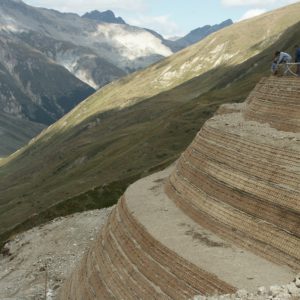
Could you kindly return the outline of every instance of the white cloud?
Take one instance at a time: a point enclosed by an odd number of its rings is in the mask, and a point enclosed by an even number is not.
[[[240,21],[254,17],[262,14],[266,12],[268,10],[262,9],[251,9],[249,10],[241,17],[239,21]]]
[[[147,7],[146,0],[75,0],[77,1],[71,0],[63,0],[65,1],[57,0],[53,0],[49,1],[45,0],[22,0],[29,5],[50,8],[58,10],[64,12],[74,12],[82,14],[88,11],[94,10],[98,10],[102,11],[110,9],[111,10],[115,10],[127,12],[144,12]]]
[[[226,6],[249,6],[262,7],[266,7],[269,5],[280,5],[278,6],[286,5],[297,2],[299,2],[299,0],[255,0],[221,0],[221,3]]]
[[[222,4],[226,6],[263,6],[277,2],[277,0],[263,0],[265,1],[257,0],[221,0]]]
[[[273,9],[274,9],[294,3],[299,2],[300,0],[221,0],[221,4],[225,6],[234,7],[240,7],[244,6],[248,9],[242,16],[238,21],[240,21],[254,17],[262,14]]]
[[[63,12],[74,12],[80,14],[93,10],[105,11],[109,9],[115,12],[117,16],[121,16],[129,24],[152,29],[167,37],[177,35],[181,35],[181,30],[174,21],[172,21],[169,15],[151,16],[147,15],[149,8],[149,2],[146,0],[75,0],[50,0],[22,0],[29,5],[54,9]]]
[[[161,34],[165,37],[169,37],[180,34],[180,30],[178,26],[175,22],[171,20],[169,15],[154,16],[140,15],[136,18],[133,18],[128,20],[129,24],[154,30]]]

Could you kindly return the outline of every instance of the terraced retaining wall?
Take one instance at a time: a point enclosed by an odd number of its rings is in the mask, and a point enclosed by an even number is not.
[[[291,78],[269,78],[261,81],[250,95],[242,109],[241,113],[236,113],[215,117],[208,121],[197,135],[190,147],[182,154],[175,171],[170,177],[166,190],[171,199],[175,201],[177,205],[198,223],[223,237],[275,262],[285,264],[300,271],[300,114],[300,80]]]
[[[178,161],[175,170],[168,179],[164,189],[170,201],[174,201],[181,211],[203,227],[216,234],[233,245],[237,245],[278,264],[300,272],[300,80],[291,78],[268,78],[260,82],[243,105],[226,106],[220,109],[217,115],[207,121],[192,143]],[[236,291],[235,287],[219,279],[217,275],[207,272],[168,248],[151,235],[139,221],[139,216],[129,209],[125,193],[112,213],[106,225],[93,245],[65,285],[61,292],[61,299],[191,299],[194,295],[216,294],[228,294]],[[140,201],[147,201],[141,197]]]

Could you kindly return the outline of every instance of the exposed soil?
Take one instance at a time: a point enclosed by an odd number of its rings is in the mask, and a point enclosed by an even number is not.
[[[97,210],[82,213],[78,213],[64,218],[58,218],[49,223],[18,235],[5,245],[0,256],[0,299],[8,299],[21,300],[55,299],[59,289],[62,283],[72,270],[89,246],[90,242],[94,240],[97,234],[109,215],[111,208],[107,209]]]

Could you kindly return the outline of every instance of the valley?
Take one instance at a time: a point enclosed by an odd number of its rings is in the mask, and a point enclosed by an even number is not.
[[[0,30],[0,41],[7,49],[17,41],[24,43],[22,51],[15,46],[13,56],[4,51],[0,65],[0,80],[3,75],[1,94],[10,95],[12,102],[0,94],[0,136],[6,143],[2,153],[8,153],[22,141],[27,144],[11,154],[0,158],[0,246],[2,253],[0,261],[0,283],[5,289],[2,297],[43,297],[47,299],[159,299],[180,300],[184,299],[297,300],[300,296],[300,205],[299,174],[300,82],[296,76],[271,76],[270,69],[274,52],[280,49],[294,54],[296,41],[300,41],[299,2],[235,23],[225,21],[226,26],[195,43],[192,33],[186,36],[192,44],[183,49],[175,49],[155,31],[131,26],[110,11],[102,13],[95,11],[83,16],[27,6],[22,1],[4,0],[3,9],[14,11],[18,7],[13,38]],[[2,74],[17,78],[17,89],[10,90],[13,82]],[[195,35],[211,30],[216,25],[196,30]],[[14,55],[28,55],[31,59],[14,60]],[[41,18],[47,21],[47,29],[38,25]],[[11,22],[0,19],[0,26],[7,27]],[[15,131],[19,132],[12,141],[6,138]],[[18,102],[17,94],[24,95],[24,101]],[[49,78],[47,89],[41,82]],[[31,79],[34,74],[40,74],[39,80]],[[39,95],[27,100],[36,90]],[[48,285],[47,264],[51,277]],[[78,41],[75,45],[72,39],[76,34]],[[36,246],[44,240],[46,247]],[[18,130],[19,125],[31,129]],[[110,70],[115,77],[106,77]],[[35,257],[28,257],[34,249]],[[36,17],[26,19],[29,13]],[[111,40],[118,49],[111,47]]]
[[[89,192],[101,192],[105,186],[112,184],[119,186],[158,170],[176,159],[189,143],[205,121],[212,115],[219,105],[225,102],[242,102],[261,77],[269,72],[270,53],[281,45],[291,49],[295,40],[299,39],[298,3],[268,14],[236,24],[210,36],[199,43],[141,71],[109,84],[81,103],[67,115],[44,131],[27,146],[2,161],[0,170],[1,178],[0,196],[1,233],[3,237],[17,225],[22,228],[23,222],[40,215],[47,215],[47,210],[65,202],[72,203],[72,199],[89,199]],[[267,38],[260,30],[275,19],[280,20],[271,30],[266,30]],[[251,39],[244,39],[251,22],[256,22]],[[239,38],[230,44],[225,41],[234,34]],[[201,60],[205,53],[211,53],[210,60]],[[122,188],[115,195],[115,202],[120,195]],[[97,205],[90,208],[101,208],[101,200]],[[72,211],[69,205],[67,211]]]
[[[215,31],[232,24],[231,20],[212,26],[208,26],[192,34],[192,41],[180,42],[180,46],[175,42],[166,40],[159,34],[150,30],[129,25],[115,17],[112,11],[88,13],[82,16],[72,13],[63,13],[53,10],[30,6],[21,1],[11,0],[3,0],[0,4],[0,78],[1,82],[0,97],[0,112],[11,114],[12,116],[36,123],[48,126],[59,119],[87,97],[103,86],[128,74],[148,66],[201,39]],[[10,129],[11,136],[4,127],[5,142],[0,142],[0,155],[6,155],[11,148],[9,154],[17,150],[35,136],[29,126],[27,135],[20,137],[17,132]],[[2,124],[6,121],[1,119]]]

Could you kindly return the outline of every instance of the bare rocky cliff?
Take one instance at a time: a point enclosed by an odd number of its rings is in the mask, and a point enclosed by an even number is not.
[[[51,124],[68,112],[75,106],[95,91],[95,90],[69,73],[66,69],[50,60],[42,54],[27,44],[21,43],[19,39],[6,33],[0,32],[0,68],[2,71],[0,74],[1,83],[0,98],[0,111],[10,114],[17,117],[44,124]]]

